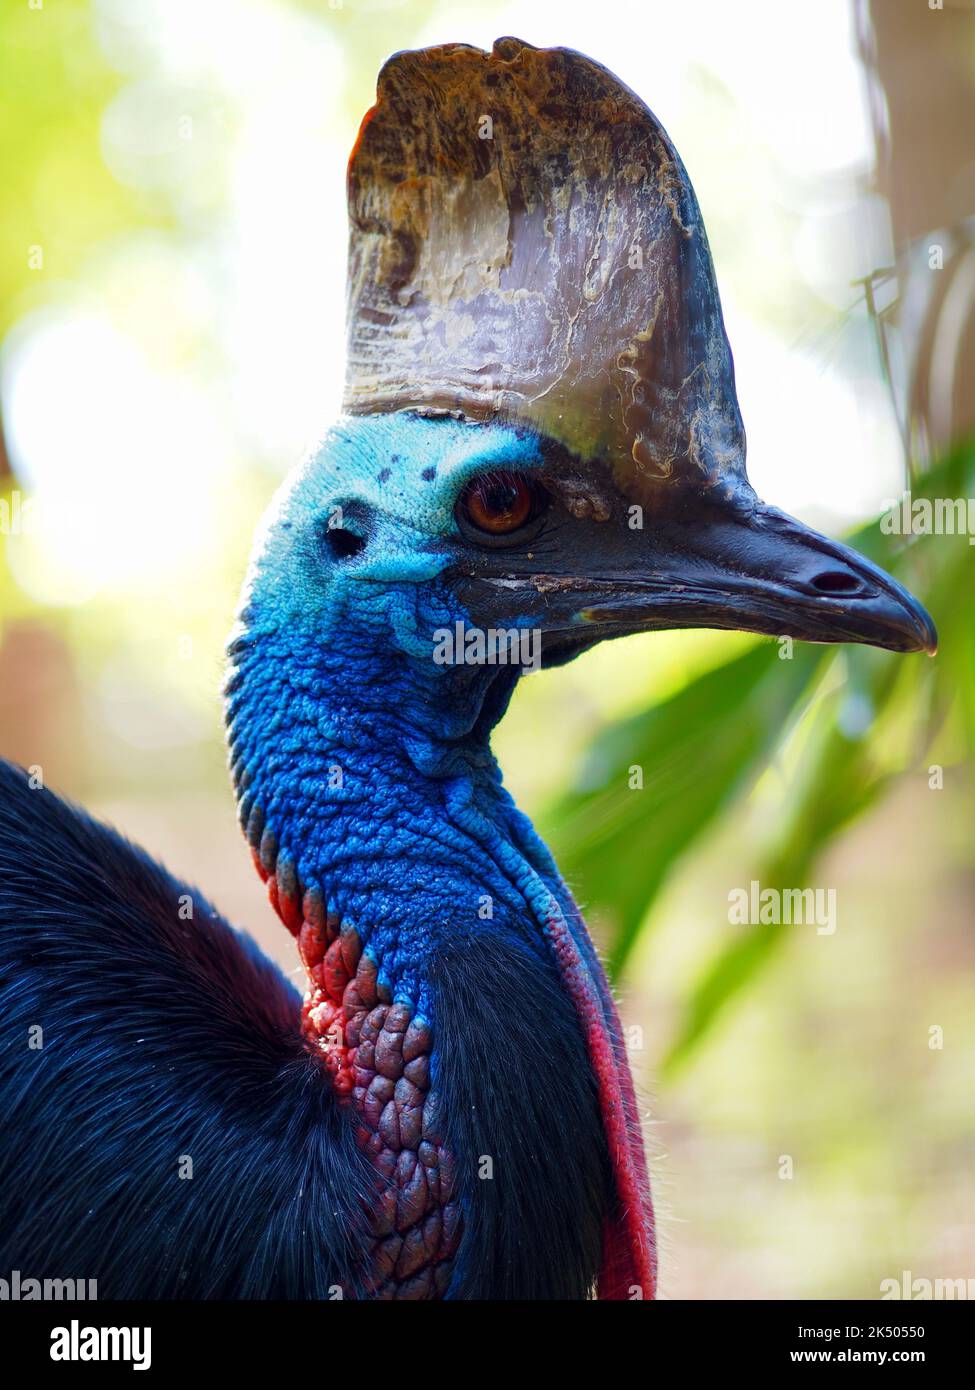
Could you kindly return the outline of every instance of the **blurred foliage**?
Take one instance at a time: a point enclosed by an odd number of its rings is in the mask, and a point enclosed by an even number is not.
[[[0,163],[3,169],[5,214],[0,232],[0,334],[26,308],[22,295],[46,283],[40,271],[60,282],[77,274],[86,255],[107,237],[145,221],[151,212],[145,201],[113,177],[101,156],[100,133],[104,108],[122,85],[123,76],[112,68],[98,44],[88,0],[63,0],[39,10],[24,3],[0,7],[0,51],[3,55],[3,80],[0,86]],[[43,248],[43,266],[32,260],[31,247]],[[150,209],[158,222],[165,209]]]
[[[585,902],[610,924],[609,964],[618,975],[639,941],[654,930],[656,902],[669,875],[720,815],[734,815],[736,802],[752,789],[790,734],[801,728],[803,746],[787,814],[748,876],[773,889],[802,885],[840,830],[880,798],[896,773],[918,765],[955,708],[960,716],[949,756],[960,762],[975,750],[975,574],[967,535],[918,538],[895,553],[876,523],[850,536],[850,542],[912,587],[932,611],[939,629],[940,649],[934,663],[852,646],[842,651],[767,641],[692,680],[671,698],[602,732],[590,749],[577,784],[548,809],[545,822],[565,874]],[[690,1061],[721,1013],[787,940],[789,929],[782,924],[750,926],[737,931],[704,968],[686,1002],[682,1021],[660,1068],[665,1077]],[[956,451],[915,486],[913,497],[966,497],[975,493],[975,445]],[[627,780],[634,765],[644,769],[649,783],[634,791]],[[922,579],[916,562],[921,544],[928,572]]]

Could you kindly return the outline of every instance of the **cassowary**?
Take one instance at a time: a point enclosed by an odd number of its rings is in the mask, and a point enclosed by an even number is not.
[[[505,791],[488,742],[524,667],[559,664],[606,638],[647,629],[706,626],[915,651],[934,647],[932,622],[909,594],[863,558],[762,503],[746,481],[744,437],[708,243],[688,176],[662,128],[634,93],[585,56],[501,39],[490,54],[460,44],[397,55],[386,66],[351,160],[348,367],[343,417],[277,495],[258,540],[230,648],[226,700],[231,766],[244,834],[308,976],[304,1002],[246,938],[138,849],[6,766],[0,775],[0,968],[2,975],[0,1266],[38,1276],[96,1278],[100,1297],[649,1299],[656,1287],[654,1228],[637,1104],[612,995],[580,914],[550,855]]]

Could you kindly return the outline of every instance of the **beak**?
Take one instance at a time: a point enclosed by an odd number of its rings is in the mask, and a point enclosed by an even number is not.
[[[571,571],[551,574],[534,571],[492,576],[488,583],[503,587],[507,611],[535,612],[551,659],[607,637],[644,630],[691,627],[741,630],[814,642],[856,642],[900,652],[937,651],[935,625],[921,604],[888,574],[851,548],[825,537],[756,498],[747,505],[724,502],[690,506],[686,513],[647,521],[645,531],[629,532],[621,545],[619,528],[611,522],[588,523],[585,539],[578,533],[571,544],[559,546],[560,559],[572,557]],[[501,595],[495,587],[492,608],[498,617]]]
[[[741,515],[722,508],[705,521],[665,523],[655,534],[646,572],[638,576],[621,575],[606,586],[590,583],[590,595],[575,613],[579,622],[623,628],[696,627],[729,628],[817,642],[856,642],[900,652],[937,651],[937,634],[930,616],[917,600],[885,572],[851,548],[823,536],[776,509],[763,506]]]

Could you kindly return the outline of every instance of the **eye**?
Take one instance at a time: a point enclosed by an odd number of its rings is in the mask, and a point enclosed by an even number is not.
[[[496,470],[479,476],[468,483],[460,495],[456,509],[457,518],[462,527],[480,533],[485,539],[509,536],[520,531],[539,516],[544,507],[545,495],[535,483],[522,475],[505,470]]]

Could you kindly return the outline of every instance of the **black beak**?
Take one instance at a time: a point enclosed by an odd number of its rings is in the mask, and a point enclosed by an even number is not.
[[[643,630],[691,627],[741,630],[816,642],[856,642],[900,652],[936,652],[937,636],[933,622],[921,604],[888,574],[852,549],[819,534],[756,498],[752,504],[691,505],[686,514],[647,520],[646,529],[623,536],[613,522],[587,522],[585,539],[576,531],[571,544],[540,548],[531,566],[510,558],[506,574],[484,575],[478,586],[482,601],[492,589],[489,619],[503,622],[503,613],[534,613],[552,659],[607,637]],[[546,549],[556,569],[545,573]]]
[[[849,547],[820,535],[780,511],[763,506],[743,515],[722,509],[704,523],[668,522],[655,531],[647,571],[638,577],[620,576],[605,587],[590,584],[590,596],[577,612],[580,622],[618,627],[696,627],[729,628],[818,642],[858,642],[900,652],[937,651],[937,635],[931,618],[919,602],[885,572]]]

